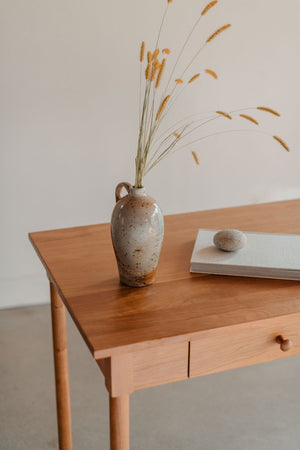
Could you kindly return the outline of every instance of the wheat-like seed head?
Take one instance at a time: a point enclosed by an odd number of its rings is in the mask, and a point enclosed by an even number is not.
[[[232,118],[228,113],[221,111],[216,111],[216,113],[225,117],[230,120],[232,120]]]
[[[276,111],[270,108],[262,106],[257,107],[258,110],[264,111],[272,114],[278,117],[280,117],[280,114]]]
[[[149,62],[145,71],[145,76],[146,80],[150,80],[151,76],[152,66],[151,62],[150,64]]]
[[[218,0],[214,0],[212,1],[208,4],[207,5],[203,10],[201,14],[202,16],[206,15],[209,10],[215,6],[218,2]]]
[[[213,77],[213,78],[218,79],[218,77],[216,73],[212,70],[210,69],[206,69],[205,72]]]
[[[247,120],[252,122],[253,123],[257,125],[259,125],[259,123],[256,119],[251,116],[244,114],[240,114],[240,118],[241,117]]]
[[[199,163],[199,159],[197,153],[194,151],[192,151],[192,154],[197,165],[201,164]]]
[[[217,30],[207,39],[206,43],[209,43],[210,42],[215,38],[221,33],[230,27],[231,27],[231,24],[228,24],[223,26]]]
[[[160,69],[160,64],[158,60],[155,60],[154,64],[153,65],[152,73],[151,77],[151,81],[154,81],[156,77],[157,73]]]
[[[281,144],[282,147],[288,152],[290,152],[290,148],[288,146],[281,138],[277,136],[273,136],[274,139]]]
[[[166,59],[164,58],[160,66],[159,72],[157,78],[155,86],[155,88],[158,88],[160,84],[163,74],[166,63]]]
[[[143,41],[141,45],[140,52],[140,62],[143,62],[144,58],[145,50],[145,42]]]
[[[148,51],[147,54],[147,59],[148,63],[151,63],[153,59],[153,56],[151,51]]]
[[[164,48],[162,51],[162,53],[169,55],[170,55],[171,51],[169,48]]]
[[[173,0],[168,0],[168,3],[172,3]]]
[[[161,64],[157,58],[154,62],[154,67],[156,70],[156,66],[159,70],[161,66]]]
[[[189,84],[193,82],[200,77],[200,73],[199,73],[197,74],[196,74],[190,79],[188,83],[189,83]]]
[[[156,115],[156,120],[157,122],[160,118],[162,114],[162,112],[163,112],[170,97],[170,95],[169,95],[165,97],[160,106]]]
[[[155,49],[155,51],[153,53],[153,59],[154,61],[157,57],[159,53],[159,49]]]
[[[179,78],[175,80],[175,83],[178,84],[183,84],[183,80]]]

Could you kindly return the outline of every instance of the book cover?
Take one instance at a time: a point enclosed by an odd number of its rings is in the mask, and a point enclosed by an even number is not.
[[[217,249],[214,245],[213,238],[218,230],[199,229],[191,260],[191,272],[243,276],[300,280],[300,235],[276,234],[245,232],[247,238],[247,242],[246,246],[239,250],[234,252],[228,252]]]

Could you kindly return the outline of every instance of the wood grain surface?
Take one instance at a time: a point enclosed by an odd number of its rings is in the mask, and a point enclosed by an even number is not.
[[[270,361],[300,354],[300,313],[286,316],[273,318],[205,331],[201,333],[201,338],[197,340],[192,340],[190,344],[190,369],[189,373],[190,377],[196,377],[213,373]],[[278,335],[282,335],[290,344],[287,351],[282,351],[280,344],[277,340]]]
[[[137,390],[178,381],[183,380],[188,378],[188,342],[179,342],[179,343],[164,345],[159,345],[145,350],[137,351],[133,353],[132,369],[133,373],[133,384],[134,390]]]
[[[109,397],[110,415],[110,450],[129,450],[130,446],[129,425],[129,395],[123,395],[119,397]]]
[[[129,394],[136,390],[142,389],[183,380],[188,378],[189,350],[188,342],[181,342],[164,345],[160,344],[149,348],[133,352],[125,353],[108,358],[96,360],[105,378],[105,383],[108,391],[112,397],[117,397],[125,394]]]
[[[189,274],[190,260],[198,228],[224,229],[233,228],[248,231],[300,234],[300,200],[289,201],[191,213],[165,217],[165,236],[155,284],[145,288],[132,288],[120,285],[110,235],[110,228],[107,224],[31,233],[30,238],[47,271],[49,277],[56,287],[72,317],[95,358],[99,359],[129,351],[134,352],[163,343],[186,342],[197,337],[202,331],[245,323],[300,312],[300,282],[290,281]]]
[[[56,398],[57,416],[59,448],[65,450],[72,450],[71,412],[70,405],[68,362],[67,349],[66,323],[65,318],[65,307],[53,285],[50,282],[51,298],[51,311],[52,319],[53,341],[53,348],[56,386]]]

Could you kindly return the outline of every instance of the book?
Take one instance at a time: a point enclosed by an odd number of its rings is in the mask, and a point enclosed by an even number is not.
[[[245,232],[247,239],[247,244],[240,250],[233,252],[227,252],[216,248],[213,242],[213,238],[218,230],[199,229],[192,255],[190,272],[197,273],[218,274],[225,275],[295,280],[300,280],[300,235],[296,235],[265,233]]]

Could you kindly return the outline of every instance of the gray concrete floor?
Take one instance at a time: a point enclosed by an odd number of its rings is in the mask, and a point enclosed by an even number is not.
[[[300,387],[299,382],[300,356],[287,359],[190,380],[137,392],[131,396],[131,450],[300,450]],[[0,346],[1,350],[0,371],[0,448],[4,450],[40,450],[57,448],[55,400],[51,336],[50,309],[48,305],[0,311]],[[109,450],[108,417],[108,400],[101,373],[72,322],[68,317],[68,337],[74,450]]]

